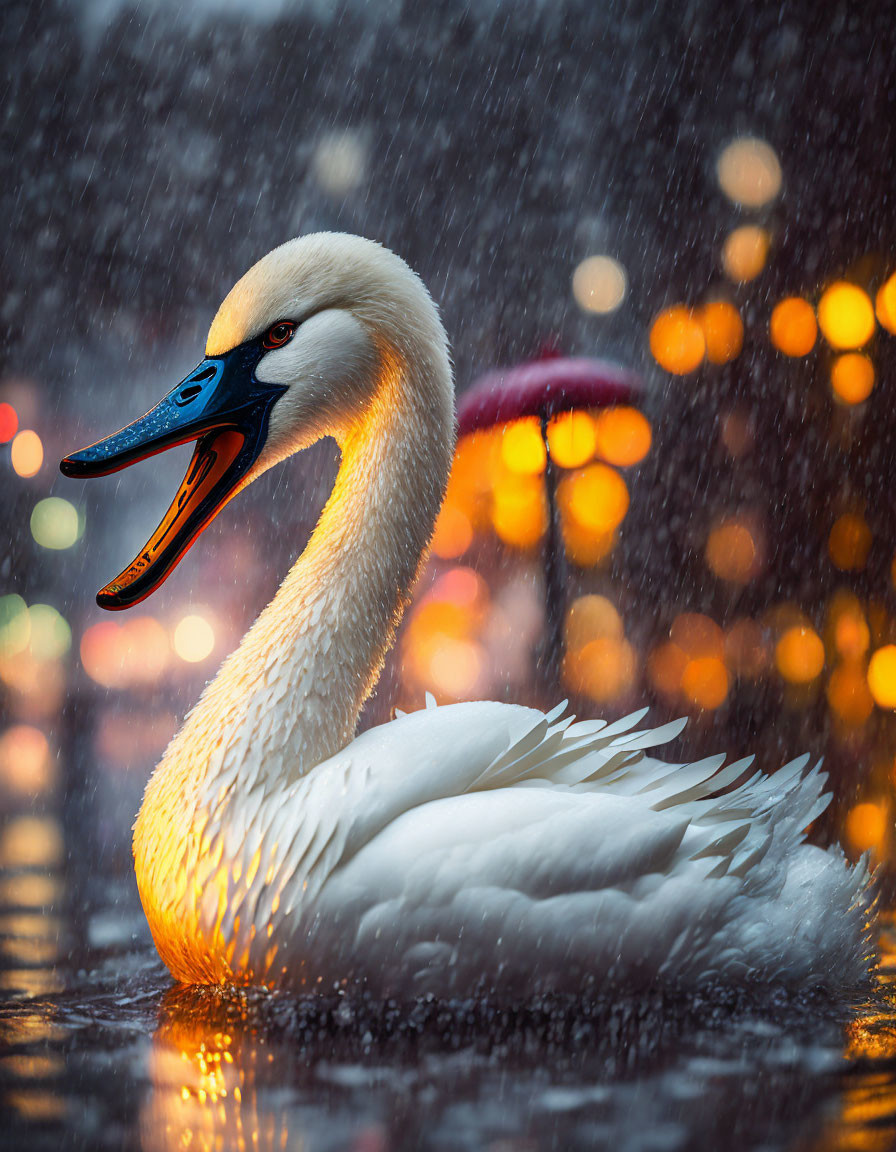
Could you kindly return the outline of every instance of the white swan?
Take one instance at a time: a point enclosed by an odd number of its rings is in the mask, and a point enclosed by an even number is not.
[[[677,735],[681,724],[632,734],[642,712],[616,724],[576,723],[523,707],[484,702],[426,708],[353,738],[358,713],[376,680],[429,541],[449,472],[454,436],[452,376],[443,328],[424,285],[397,256],[370,241],[322,233],[291,241],[262,258],[232,289],[212,322],[204,361],[146,417],[62,463],[69,475],[99,475],[185,440],[198,440],[193,462],[169,513],[135,563],[97,597],[108,608],[123,608],[151,592],[222,504],[271,465],[328,434],[340,444],[343,458],[336,485],[305,551],[173,739],[149,783],[135,827],[134,852],[141,897],[158,950],[176,980],[319,988],[358,982],[379,995],[466,994],[487,988],[512,996],[595,987],[698,986],[710,980],[849,986],[866,979],[871,959],[867,866],[850,867],[839,850],[807,846],[803,830],[827,805],[818,768],[804,774],[806,758],[729,790],[747,771],[749,760],[721,769],[723,756],[679,767],[644,758],[642,751]]]

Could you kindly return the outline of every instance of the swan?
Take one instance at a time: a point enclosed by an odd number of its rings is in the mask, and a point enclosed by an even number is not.
[[[66,476],[102,476],[176,444],[196,441],[191,465],[167,514],[135,562],[97,595],[101,607],[126,608],[151,594],[222,506],[272,465],[330,435],[342,449],[339,474],[307,547],[188,716],[149,780],[133,834],[139,892],[158,952],[177,982],[252,984],[310,990],[362,987],[378,997],[573,994],[593,989],[701,988],[712,982],[851,988],[867,980],[872,963],[868,865],[805,843],[805,828],[827,805],[822,772],[803,757],[771,775],[749,774],[750,759],[723,766],[724,755],[675,766],[644,754],[680,733],[684,721],[639,731],[643,711],[611,724],[490,701],[426,707],[354,736],[358,715],[379,674],[428,546],[450,469],[455,433],[452,367],[439,313],[421,280],[398,256],[372,241],[342,234],[311,234],[289,241],[257,262],[228,293],[212,322],[203,361],[146,416],[61,462]]]

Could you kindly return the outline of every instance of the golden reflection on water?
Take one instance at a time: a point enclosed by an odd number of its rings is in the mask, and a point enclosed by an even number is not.
[[[212,989],[175,988],[166,995],[160,1008],[159,1023],[153,1038],[148,1069],[151,1090],[140,1112],[141,1147],[147,1152],[224,1152],[232,1149],[236,1152],[278,1152],[289,1145],[288,1111],[281,1093],[263,1091],[275,1058],[263,1033],[251,1026],[244,1001],[239,992],[219,993]]]

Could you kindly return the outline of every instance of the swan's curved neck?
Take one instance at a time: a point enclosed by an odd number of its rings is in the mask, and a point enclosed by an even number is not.
[[[374,399],[364,415],[341,439],[342,460],[335,486],[306,549],[286,577],[279,590],[207,689],[169,751],[182,761],[186,752],[195,765],[200,743],[216,774],[231,779],[238,773],[244,786],[274,778],[293,779],[343,747],[351,739],[361,707],[375,685],[430,539],[447,480],[453,448],[453,400],[450,381],[419,378],[423,369],[386,360]]]

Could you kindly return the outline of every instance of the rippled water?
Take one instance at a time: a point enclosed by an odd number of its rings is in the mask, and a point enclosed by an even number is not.
[[[402,1009],[333,997],[328,1000],[174,988],[155,955],[129,878],[107,881],[98,891],[74,893],[38,850],[53,828],[39,818],[21,817],[0,836],[0,949],[5,1005],[0,1016],[1,1147],[20,1149],[351,1149],[362,1152],[402,1148],[519,1150],[597,1148],[641,1152],[702,1149],[791,1149],[807,1152],[896,1148],[896,967],[887,926],[881,939],[885,958],[879,990],[859,1005],[773,999],[759,1004],[722,997],[576,1005],[558,1001],[511,1010],[490,1006],[423,1002]],[[10,853],[11,834],[30,846],[31,864]]]

